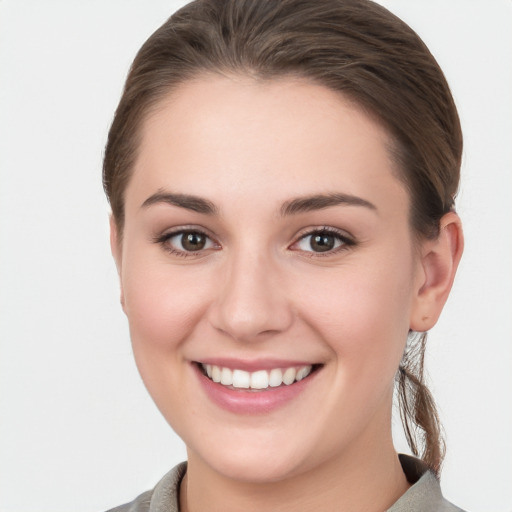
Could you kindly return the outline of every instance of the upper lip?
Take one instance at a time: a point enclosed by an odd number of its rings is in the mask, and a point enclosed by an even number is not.
[[[270,370],[278,368],[300,367],[317,364],[310,361],[299,360],[266,358],[249,360],[249,359],[217,358],[208,358],[195,361],[200,364],[216,366],[228,368],[233,370],[236,369],[252,372],[259,370]]]

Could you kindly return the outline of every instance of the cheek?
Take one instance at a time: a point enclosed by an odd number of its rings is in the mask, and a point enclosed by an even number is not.
[[[412,285],[411,274],[407,269],[411,268],[411,261],[402,261],[384,267],[367,264],[350,266],[339,269],[338,275],[330,273],[323,278],[315,278],[315,290],[306,295],[305,291],[299,292],[295,295],[305,298],[300,308],[307,323],[320,333],[349,375],[374,374],[373,380],[382,377],[388,380],[393,377],[402,356],[409,329],[409,315],[412,299]]]
[[[124,300],[124,307],[129,323],[131,341],[136,364],[145,386],[166,419],[173,419],[173,427],[178,430],[180,425],[176,424],[176,419],[181,417],[177,411],[192,410],[187,402],[185,388],[189,369],[184,352],[187,340],[204,317],[206,298],[203,278],[191,279],[189,272],[180,268],[159,264],[147,264],[148,258],[132,254],[124,266],[122,276]]]
[[[122,277],[124,301],[124,308],[128,318],[134,351],[139,352],[143,350],[163,352],[169,350],[173,350],[183,342],[204,315],[207,303],[206,280],[204,276],[195,272],[193,279],[186,267],[173,266],[159,262],[148,264],[148,258],[134,254],[124,264]]]

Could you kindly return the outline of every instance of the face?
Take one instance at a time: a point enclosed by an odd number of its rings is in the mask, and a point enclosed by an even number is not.
[[[388,136],[381,127],[339,95],[318,85],[292,79],[258,82],[246,77],[208,77],[184,84],[169,96],[145,122],[138,160],[126,191],[126,218],[121,245],[113,245],[120,273],[123,305],[129,321],[134,353],[142,378],[159,409],[187,445],[190,461],[228,477],[251,481],[275,481],[355,457],[362,457],[381,443],[389,443],[393,382],[414,313],[414,297],[422,275],[408,220],[409,198],[390,161]]]

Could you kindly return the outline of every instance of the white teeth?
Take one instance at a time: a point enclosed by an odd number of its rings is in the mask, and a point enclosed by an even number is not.
[[[238,388],[249,388],[250,386],[250,373],[242,370],[233,370],[233,377],[232,381],[233,387]]]
[[[217,366],[212,366],[212,377],[213,382],[219,383],[221,379],[221,369]]]
[[[221,373],[221,378],[220,383],[224,385],[232,385],[233,381],[233,372],[228,368],[222,368]]]
[[[283,374],[281,369],[271,369],[269,376],[269,385],[272,387],[277,387],[281,385],[283,381]]]
[[[295,381],[296,373],[296,369],[294,368],[289,368],[287,369],[286,369],[283,375],[283,380],[284,384],[289,385],[290,385]]]
[[[311,365],[304,366],[299,368],[291,367],[284,369],[275,368],[269,371],[265,370],[259,370],[254,372],[250,372],[207,364],[202,366],[207,376],[214,382],[227,386],[232,386],[235,388],[263,390],[272,387],[278,387],[283,384],[290,385],[297,381],[301,381],[311,373],[312,369]]]
[[[269,376],[266,370],[260,370],[262,371],[257,371],[251,374],[250,387],[253,389],[264,389],[268,388],[269,384]]]
[[[311,366],[306,366],[308,367],[303,367],[301,368],[297,371],[296,380],[299,381],[303,379],[309,375],[312,369]]]

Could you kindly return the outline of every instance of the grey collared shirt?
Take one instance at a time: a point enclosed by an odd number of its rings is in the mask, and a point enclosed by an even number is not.
[[[426,465],[418,459],[405,455],[400,455],[399,458],[408,481],[412,484],[408,491],[386,512],[464,512],[446,500],[442,495],[439,482],[433,473],[429,471]],[[179,512],[179,489],[180,483],[186,471],[187,463],[183,462],[167,473],[153,489],[142,494],[132,502],[112,509],[107,512]]]

